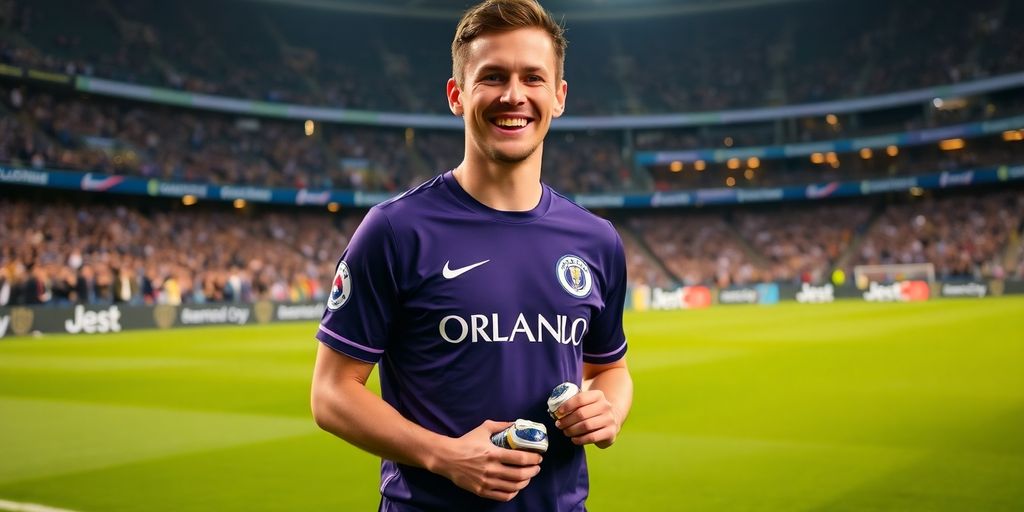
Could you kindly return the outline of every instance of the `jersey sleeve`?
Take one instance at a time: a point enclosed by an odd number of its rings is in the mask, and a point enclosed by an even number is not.
[[[395,274],[398,267],[397,254],[393,230],[385,214],[377,208],[372,208],[353,235],[338,264],[327,300],[327,306],[315,337],[321,342],[338,352],[365,362],[377,363],[386,350],[392,322],[398,303],[398,281]]]
[[[604,309],[592,321],[583,345],[583,362],[595,364],[604,364],[614,362],[625,356],[627,345],[622,322],[627,284],[627,280],[624,249],[621,238],[615,233],[615,250],[606,269],[605,288],[603,292]]]

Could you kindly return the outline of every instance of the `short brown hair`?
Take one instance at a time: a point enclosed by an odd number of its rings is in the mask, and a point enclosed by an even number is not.
[[[539,28],[547,32],[552,39],[556,57],[556,79],[561,79],[564,75],[564,65],[565,51],[568,43],[564,35],[564,30],[536,0],[486,0],[466,11],[458,25],[452,45],[453,76],[460,87],[463,81],[464,68],[468,55],[468,46],[476,38],[487,33],[504,32],[522,28]]]

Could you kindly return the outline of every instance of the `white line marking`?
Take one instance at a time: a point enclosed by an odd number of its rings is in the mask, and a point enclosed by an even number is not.
[[[77,512],[72,510],[52,507],[33,503],[16,502],[0,499],[0,510],[15,512]]]

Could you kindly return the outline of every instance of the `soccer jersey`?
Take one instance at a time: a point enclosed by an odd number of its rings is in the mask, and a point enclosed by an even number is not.
[[[540,203],[528,212],[495,211],[472,198],[448,172],[370,210],[353,236],[338,265],[326,311],[315,337],[333,349],[358,360],[379,364],[382,398],[408,419],[443,436],[460,437],[486,420],[511,421],[520,418],[546,424],[551,442],[538,475],[508,504],[477,497],[442,477],[422,469],[383,460],[381,470],[382,510],[583,510],[589,487],[584,448],[572,444],[546,413],[546,400],[554,387],[563,382],[582,383],[582,362],[611,363],[623,357],[627,349],[621,321],[626,286],[625,259],[621,241],[610,222],[599,218],[544,186]]]

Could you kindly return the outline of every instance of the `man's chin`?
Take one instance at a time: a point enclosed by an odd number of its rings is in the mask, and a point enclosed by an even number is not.
[[[527,149],[513,150],[507,150],[496,148],[491,148],[489,152],[491,159],[497,162],[507,164],[518,164],[528,159],[538,150],[539,146]]]

